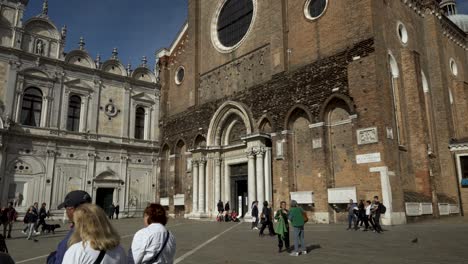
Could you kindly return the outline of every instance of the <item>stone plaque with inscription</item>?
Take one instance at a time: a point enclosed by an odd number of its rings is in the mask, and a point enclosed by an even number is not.
[[[381,157],[380,153],[369,153],[371,154],[367,154],[357,155],[356,158],[356,163],[359,164],[372,163],[376,162],[380,162],[381,161]]]

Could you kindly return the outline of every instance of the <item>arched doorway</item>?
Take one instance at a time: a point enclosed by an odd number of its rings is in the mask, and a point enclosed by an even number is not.
[[[109,215],[113,213],[112,209],[112,205],[119,204],[121,187],[121,183],[123,183],[119,177],[112,171],[105,171],[100,174],[95,178],[94,182],[94,186],[95,186],[93,195],[94,199],[94,202],[98,205]]]
[[[185,212],[185,196],[187,180],[186,160],[186,144],[181,140],[177,143],[175,152],[176,156],[175,167],[175,178],[174,189],[175,193],[174,200],[174,212],[176,216],[183,216]]]

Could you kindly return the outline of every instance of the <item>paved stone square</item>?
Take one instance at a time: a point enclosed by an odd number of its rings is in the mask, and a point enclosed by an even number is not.
[[[358,231],[346,231],[344,225],[320,225],[310,224],[306,225],[305,241],[310,251],[308,255],[296,257],[292,257],[285,253],[277,254],[277,239],[266,236],[260,239],[257,232],[250,230],[250,223],[221,223],[205,221],[179,220],[171,219],[168,225],[170,230],[175,234],[177,241],[176,263],[292,263],[293,258],[295,263],[350,263],[354,262],[363,263],[423,263],[427,264],[454,263],[468,263],[467,249],[468,241],[468,221],[462,218],[396,226],[384,227],[387,231],[383,234]],[[37,236],[38,242],[27,241],[20,231],[22,224],[17,223],[15,227],[14,238],[6,241],[10,252],[16,263],[44,263],[48,253],[53,250],[58,242],[66,232],[66,228],[62,227],[55,235]],[[122,245],[127,251],[130,246],[133,234],[142,226],[142,219],[112,220],[122,236]],[[412,242],[415,238],[419,239],[417,243]]]

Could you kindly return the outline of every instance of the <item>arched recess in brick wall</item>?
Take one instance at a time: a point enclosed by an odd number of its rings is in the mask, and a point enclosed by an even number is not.
[[[272,124],[268,118],[267,117],[263,117],[265,118],[262,118],[259,124],[259,132],[269,134],[273,132],[273,128]]]
[[[194,149],[205,148],[206,146],[206,139],[205,137],[201,135],[197,135],[194,141],[193,145]]]
[[[165,144],[162,149],[160,159],[160,176],[159,189],[160,197],[168,197],[169,195],[169,191],[170,185],[169,181],[170,163],[170,150],[169,145]]]
[[[329,149],[329,165],[331,172],[331,179],[333,187],[346,187],[355,185],[355,178],[350,176],[353,172],[354,163],[353,160],[355,156],[354,145],[354,133],[353,129],[352,118],[348,104],[344,101],[338,98],[334,98],[327,105],[325,109],[325,120],[327,139],[328,141],[326,145]]]
[[[311,135],[309,125],[312,123],[309,116],[304,109],[297,107],[290,112],[287,125],[290,135],[288,147],[288,153],[290,153],[292,158],[289,166],[289,183],[290,191],[303,191],[313,189],[313,186],[307,186],[311,181],[313,164],[311,159],[312,143]]]
[[[396,127],[397,134],[399,145],[404,146],[406,143],[405,121],[405,117],[402,111],[403,99],[401,95],[400,82],[398,63],[392,53],[389,50],[388,54],[388,58],[389,72],[393,97],[394,118]]]
[[[179,140],[176,146],[175,151],[176,156],[175,157],[175,187],[174,185],[175,190],[175,194],[184,194],[185,192],[185,184],[187,183],[186,176],[186,145],[183,140]]]
[[[233,138],[229,136],[230,132],[237,124],[237,128],[239,136],[243,136],[251,134],[253,130],[251,115],[247,108],[244,104],[236,102],[231,101],[227,101],[220,106],[211,119],[207,138],[208,142],[208,146],[216,146],[229,144],[230,138],[232,142]],[[243,129],[241,123],[243,123]]]

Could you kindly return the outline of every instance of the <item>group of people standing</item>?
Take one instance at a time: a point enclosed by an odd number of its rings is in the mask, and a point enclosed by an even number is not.
[[[269,236],[278,236],[278,251],[279,253],[283,252],[283,248],[293,256],[299,256],[300,254],[307,255],[307,250],[304,241],[304,226],[308,219],[306,212],[301,208],[295,200],[291,200],[291,207],[288,211],[286,202],[282,201],[280,204],[280,208],[275,212],[274,217],[272,214],[272,210],[267,201],[264,201],[262,211],[259,216],[258,201],[254,201],[252,204],[252,230],[258,230],[258,224],[260,218],[261,227],[259,232],[259,236],[264,236],[263,232],[268,226]],[[293,228],[294,251],[290,252],[289,247],[290,249],[290,224]],[[273,229],[273,216],[276,221],[277,219],[277,225]]]
[[[348,226],[347,230],[352,230],[350,229],[358,230],[364,223],[365,227],[364,231],[374,230],[372,231],[378,233],[384,232],[380,224],[380,219],[382,214],[385,214],[386,208],[379,200],[379,196],[374,196],[374,201],[367,200],[364,204],[364,200],[361,200],[359,204],[354,203],[352,198],[347,206],[348,216]]]
[[[59,205],[59,209],[64,208],[69,219],[72,223],[70,230],[62,241],[58,244],[57,249],[48,256],[47,261],[48,264],[59,264],[63,263],[72,264],[89,264],[100,263],[104,264],[151,263],[173,263],[176,247],[175,237],[165,226],[168,220],[165,209],[160,204],[151,204],[145,209],[143,222],[145,226],[134,235],[131,247],[127,255],[120,243],[121,237],[109,221],[109,214],[104,211],[101,207],[91,203],[91,197],[86,191],[71,191],[65,198],[64,202]]]

